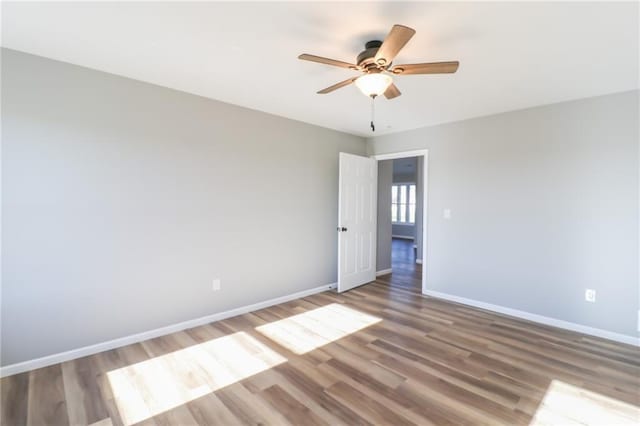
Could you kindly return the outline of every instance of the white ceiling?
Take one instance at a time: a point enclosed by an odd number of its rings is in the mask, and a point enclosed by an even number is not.
[[[369,136],[370,101],[351,86],[328,95],[316,95],[315,91],[354,75],[352,71],[297,60],[297,55],[304,52],[353,62],[366,40],[383,38],[395,22],[415,28],[418,32],[396,59],[395,63],[460,60],[460,70],[454,75],[400,76],[395,79],[403,95],[391,101],[377,100],[376,135],[517,109],[638,88],[638,2],[619,3],[531,3],[513,2],[491,3],[395,3],[389,2],[361,3],[183,3],[153,2],[131,3],[2,3],[2,46],[68,62],[359,135]]]

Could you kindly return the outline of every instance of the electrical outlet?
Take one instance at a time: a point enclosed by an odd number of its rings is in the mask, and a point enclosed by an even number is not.
[[[212,283],[212,290],[215,291],[219,291],[221,288],[221,280],[219,279],[214,279]]]
[[[585,300],[588,302],[595,303],[596,301],[596,290],[594,289],[586,289],[585,294]]]

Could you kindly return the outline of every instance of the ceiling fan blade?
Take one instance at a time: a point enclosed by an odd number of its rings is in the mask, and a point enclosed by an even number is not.
[[[298,56],[298,59],[315,62],[334,66],[351,69],[356,70],[359,68],[354,64],[348,63],[343,61],[335,60],[314,55],[306,54],[302,54]]]
[[[375,62],[379,65],[385,66],[391,63],[398,53],[412,37],[415,33],[415,29],[400,25],[394,25],[378,50],[375,57]]]
[[[352,78],[348,79],[328,87],[317,92],[319,94],[327,94],[352,83],[356,80],[357,76]]]
[[[395,84],[392,83],[387,89],[384,93],[384,96],[388,99],[392,99],[401,95],[401,93]]]
[[[391,72],[401,75],[418,74],[433,74],[454,73],[458,70],[459,62],[457,61],[451,61],[449,62],[436,62],[432,63],[410,64],[394,66]]]

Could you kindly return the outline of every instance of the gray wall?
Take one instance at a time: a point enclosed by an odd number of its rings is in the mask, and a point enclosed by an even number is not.
[[[378,137],[370,140],[369,152],[376,154],[428,148],[427,287],[431,290],[499,305],[632,336],[637,335],[638,287],[638,140],[638,90],[513,112]],[[597,302],[593,304],[584,300],[585,287],[597,289]],[[451,209],[451,220],[443,219],[443,209]]]
[[[391,189],[393,177],[393,160],[384,160],[378,162],[378,196],[377,239],[377,265],[376,270],[379,271],[390,269],[392,264],[391,257],[392,232],[391,219]]]
[[[164,326],[326,284],[336,282],[338,151],[365,154],[365,140],[356,137],[116,76],[13,51],[2,50],[2,365],[7,365]],[[222,290],[212,292],[212,279],[222,278]]]

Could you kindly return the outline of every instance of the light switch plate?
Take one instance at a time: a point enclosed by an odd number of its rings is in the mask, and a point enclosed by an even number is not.
[[[451,217],[451,210],[449,209],[444,209],[443,214],[444,219],[450,219]]]

